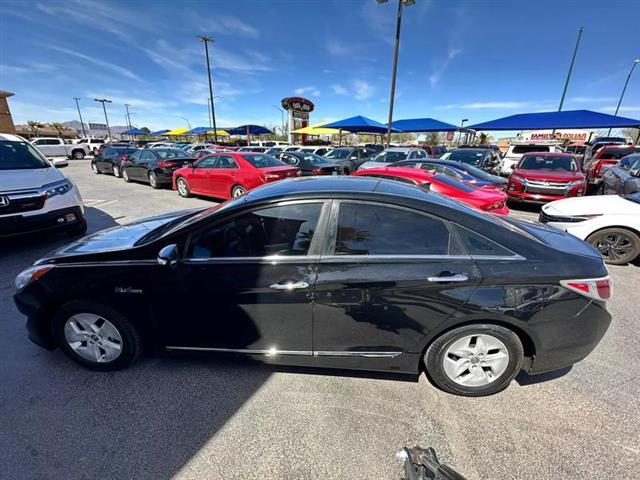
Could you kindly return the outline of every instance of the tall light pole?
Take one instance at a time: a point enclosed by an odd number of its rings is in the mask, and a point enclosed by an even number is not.
[[[212,120],[211,115],[211,99],[209,96],[208,99],[208,107],[209,119],[210,127],[213,128]],[[219,98],[217,99],[224,98],[221,96],[215,96],[213,98]]]
[[[392,71],[388,121],[387,136],[387,148],[391,147],[390,146],[394,103],[398,56],[403,6],[409,6],[414,4],[416,0],[398,0],[398,4],[396,28],[393,64]],[[378,4],[388,3],[388,0],[376,0]]]
[[[574,65],[581,39],[582,34],[585,28],[580,26],[577,39],[572,58],[569,69],[567,75],[559,105],[558,111],[562,111],[563,105]]]
[[[467,118],[461,120],[460,129],[458,137],[458,141],[460,145],[461,142],[462,136],[462,131],[461,131],[463,127],[465,122],[469,121],[469,119],[465,119]]]
[[[126,113],[126,117],[128,128],[130,131],[132,128],[130,117],[129,108],[130,104],[124,104]],[[133,139],[133,135],[131,134],[130,133],[130,138]]]
[[[283,136],[285,135],[284,130],[285,130],[284,111],[283,109],[274,105],[272,105],[272,107],[281,112],[281,131]]]
[[[213,94],[211,73],[209,56],[208,43],[213,41],[209,36],[203,35],[196,36],[204,43],[207,69],[208,79],[209,93],[209,97],[211,101],[211,114],[213,126],[214,134],[214,141],[217,145],[218,142],[216,120],[215,117],[214,98]]]
[[[82,130],[84,139],[85,138],[88,138],[87,137],[80,109],[79,104],[79,97],[74,97],[75,102],[77,107],[78,112]]]
[[[189,129],[190,131],[191,127],[189,120],[186,117],[180,116],[179,118],[183,119],[186,122]]]
[[[640,63],[640,59],[636,59],[633,63],[625,82],[614,114],[615,115],[617,116],[627,88],[629,82],[633,72],[637,64]],[[610,136],[611,134],[612,129],[610,128],[607,136]]]
[[[110,126],[109,125],[106,108],[105,104],[107,103],[111,103],[113,102],[107,99],[94,99],[94,101],[102,103],[104,113],[105,117],[105,120],[108,132],[109,138],[111,138]]]

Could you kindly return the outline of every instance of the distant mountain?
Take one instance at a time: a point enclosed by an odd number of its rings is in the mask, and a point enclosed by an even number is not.
[[[76,120],[71,120],[73,121],[62,122],[62,124],[69,127],[74,129],[80,133],[78,134],[82,134],[82,128],[80,122]],[[114,136],[119,136],[123,131],[129,130],[127,126],[114,125],[110,125],[111,134]],[[104,130],[97,130],[91,131],[95,135],[102,135],[106,134],[106,129]],[[87,134],[89,134],[89,128],[87,122],[85,122],[85,129],[87,130]]]

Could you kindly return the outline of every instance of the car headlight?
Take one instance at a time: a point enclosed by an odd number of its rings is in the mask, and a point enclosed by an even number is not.
[[[63,195],[69,192],[73,188],[73,184],[68,180],[61,181],[46,185],[41,188],[46,192],[47,199],[56,195]]]
[[[27,285],[41,277],[54,267],[51,265],[40,265],[38,266],[33,266],[26,269],[18,274],[15,279],[14,282],[16,290],[20,290],[27,286]]]

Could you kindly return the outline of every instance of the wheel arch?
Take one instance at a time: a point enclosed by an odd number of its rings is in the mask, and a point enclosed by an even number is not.
[[[630,231],[636,235],[640,240],[640,229],[637,229],[632,227],[621,225],[606,225],[608,226],[603,226],[596,229],[591,232],[587,235],[585,237],[585,242],[588,237],[589,237],[603,230],[616,228]]]

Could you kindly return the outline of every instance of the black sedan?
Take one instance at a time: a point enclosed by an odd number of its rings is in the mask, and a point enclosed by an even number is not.
[[[601,189],[603,194],[616,194],[625,195],[640,192],[640,154],[631,154],[621,159],[618,164],[608,169],[602,176]]]
[[[194,161],[193,157],[181,149],[173,148],[154,148],[152,149],[141,149],[128,156],[126,160],[122,163],[122,177],[125,182],[138,181],[148,183],[152,188],[157,189],[163,186],[171,186],[173,171]]]
[[[324,155],[324,158],[341,167],[344,173],[348,175],[356,171],[364,163],[372,159],[378,153],[372,149],[364,147],[338,147]]]
[[[207,210],[172,213],[92,234],[43,258],[17,276],[15,302],[27,319],[29,337],[45,348],[60,347],[73,360],[94,370],[112,370],[129,366],[146,348],[242,354],[276,363],[419,374],[423,369],[437,386],[455,394],[477,396],[492,394],[506,387],[520,370],[535,373],[566,367],[586,357],[604,336],[611,318],[605,307],[611,283],[601,255],[589,245],[561,230],[486,214],[415,186],[375,178],[311,177],[270,184]]]
[[[121,178],[122,164],[127,161],[128,156],[134,154],[137,149],[130,146],[110,146],[108,145],[103,148],[100,148],[96,155],[91,162],[91,168],[95,174],[109,173],[114,175],[116,177]]]
[[[490,173],[494,173],[500,162],[499,158],[491,149],[485,148],[457,148],[444,155],[444,159],[468,164],[479,168]]]
[[[275,155],[276,158],[288,164],[299,168],[302,176],[319,175],[337,175],[342,173],[342,167],[322,157],[312,153],[300,152],[282,152]]]

